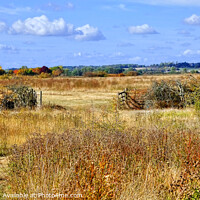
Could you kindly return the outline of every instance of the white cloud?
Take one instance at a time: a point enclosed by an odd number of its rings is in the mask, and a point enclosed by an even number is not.
[[[125,55],[121,52],[117,52],[113,53],[111,56],[110,54],[110,58],[115,58],[124,57]]]
[[[131,47],[135,45],[131,42],[123,42],[118,44],[117,45],[117,46],[122,47]]]
[[[198,16],[194,14],[188,18],[185,19],[184,22],[191,25],[200,25],[200,16]]]
[[[124,4],[120,4],[119,3],[118,8],[122,10],[127,10],[126,5]]]
[[[185,6],[200,6],[200,1],[198,0],[126,0],[129,2],[133,2],[145,4],[156,5],[170,5]]]
[[[55,11],[60,11],[61,10],[61,6],[58,5],[50,2],[43,7],[46,9],[51,9]]]
[[[75,29],[76,31],[81,33],[82,34],[77,34],[75,37],[76,40],[85,41],[93,41],[104,40],[105,38],[105,37],[98,28],[93,27],[88,24],[85,25],[81,27],[79,27]]]
[[[0,50],[9,51],[16,51],[17,49],[15,47],[3,44],[0,44]]]
[[[183,54],[184,56],[193,55],[200,55],[200,50],[194,50],[188,49],[184,51]]]
[[[76,53],[74,53],[74,57],[81,57],[82,55],[82,53],[80,52]]]
[[[185,30],[179,30],[178,33],[179,34],[187,36],[190,36],[191,34],[189,31]]]
[[[56,11],[59,11],[67,9],[73,9],[74,8],[74,4],[73,4],[70,2],[68,2],[64,5],[60,5],[50,2],[42,7],[44,8],[42,9],[48,9]]]
[[[24,12],[29,12],[33,10],[29,7],[0,7],[0,13],[8,14],[12,15],[16,15],[16,14]]]
[[[184,55],[188,55],[193,53],[193,51],[189,49],[188,49],[184,51],[183,54]]]
[[[145,25],[137,26],[130,26],[128,29],[129,33],[132,34],[157,34],[158,32],[152,27],[147,24],[143,24]]]
[[[72,2],[67,2],[66,7],[69,9],[73,9],[74,8],[74,4],[70,3]]]
[[[6,27],[6,23],[0,21],[0,32],[4,31],[5,29],[6,31],[7,25]]]
[[[142,58],[138,56],[130,58],[129,57],[129,61],[136,62],[138,62],[142,60]]]
[[[19,20],[13,23],[11,27],[8,29],[8,33],[11,34],[23,34],[27,35],[48,36],[70,36],[76,40],[83,41],[96,41],[105,39],[105,37],[99,29],[95,27],[93,27],[88,24],[85,25],[81,27],[75,28],[73,24],[67,24],[63,18],[57,19],[51,21],[44,15],[43,15],[39,17],[28,18],[24,21]],[[0,25],[0,31],[1,29],[1,23]],[[2,28],[4,25],[6,24],[2,24]]]
[[[14,34],[22,34],[35,35],[44,36],[63,35],[67,35],[65,36],[71,35],[75,33],[74,26],[71,24],[66,24],[66,23],[63,18],[61,18],[57,20],[49,21],[49,19],[44,15],[43,15],[39,17],[29,18],[24,21],[19,20],[12,24],[11,28],[9,29],[9,33]]]
[[[119,4],[117,5],[111,5],[113,6],[109,5],[106,5],[102,7],[103,9],[108,10],[114,10],[119,9],[125,11],[129,11],[129,10],[126,6],[125,4]]]

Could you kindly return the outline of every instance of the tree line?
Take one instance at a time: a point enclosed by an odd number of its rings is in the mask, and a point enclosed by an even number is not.
[[[171,62],[166,62],[164,63],[148,65],[128,64],[103,65],[101,66],[82,66],[84,65],[76,66],[56,66],[48,68],[47,66],[33,68],[29,68],[26,66],[22,66],[20,69],[12,68],[5,70],[0,66],[0,75],[27,75],[31,76],[38,75],[42,77],[61,76],[76,76],[95,77],[118,76],[135,76],[145,74],[152,74],[175,73],[186,73],[189,71],[193,73],[198,73],[198,69],[200,68],[200,63],[190,63],[184,62],[180,63],[176,62],[177,63]]]

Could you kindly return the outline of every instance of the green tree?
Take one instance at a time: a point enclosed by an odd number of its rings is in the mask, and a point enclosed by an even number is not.
[[[0,75],[6,74],[5,73],[5,69],[4,71],[0,65]]]
[[[171,67],[170,73],[176,73],[176,68],[175,67]]]
[[[26,66],[22,66],[21,69],[28,69],[28,67]]]
[[[187,68],[183,68],[182,72],[185,73],[187,73]]]

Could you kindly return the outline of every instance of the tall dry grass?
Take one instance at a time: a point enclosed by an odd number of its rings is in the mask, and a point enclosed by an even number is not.
[[[7,194],[20,193],[48,193],[80,194],[86,199],[139,199],[143,200],[148,199],[162,200],[167,199],[199,199],[200,177],[200,135],[199,114],[190,109],[181,110],[147,111],[118,111],[114,101],[111,105],[96,107],[92,105],[87,108],[64,108],[57,106],[45,106],[41,109],[31,110],[24,109],[13,111],[4,111],[0,113],[0,155],[9,157],[9,163],[6,169],[6,184],[2,192]],[[0,80],[0,85],[17,84],[24,84],[51,91],[58,90],[62,91],[119,90],[129,87],[143,87],[151,84],[154,80],[177,78],[176,76],[140,76],[142,77],[100,78],[70,78],[40,79],[33,77],[23,77],[18,79]]]
[[[0,79],[0,85],[17,85],[22,84],[31,86],[35,88],[36,89],[40,88],[47,90],[63,91],[76,90],[111,90],[121,90],[127,87],[128,88],[144,88],[142,89],[149,87],[152,82],[154,81],[169,80],[173,80],[177,79],[184,80],[188,78],[188,76],[186,75],[147,75],[149,76],[119,77],[100,77],[90,78],[80,77],[75,78],[71,77],[71,78],[64,77],[64,78],[60,77],[56,78],[45,78],[45,79],[34,77],[28,77],[24,76],[20,77],[14,77],[10,79]],[[198,78],[200,76],[198,75],[193,75]]]
[[[139,112],[125,113],[120,113],[113,107],[104,107],[101,111],[94,108],[89,110],[66,110],[58,111],[48,108],[41,111],[26,111],[13,113],[8,111],[1,120],[8,138],[17,137],[18,134],[23,133],[20,137],[23,140],[13,147],[9,163],[7,182],[6,193],[49,193],[82,194],[84,199],[189,199],[199,195],[198,190],[200,186],[199,174],[200,172],[200,156],[199,151],[200,147],[199,124],[194,122],[200,121],[198,117],[192,110],[173,110],[165,112],[160,111],[140,113]],[[9,129],[6,125],[9,120],[14,129]]]

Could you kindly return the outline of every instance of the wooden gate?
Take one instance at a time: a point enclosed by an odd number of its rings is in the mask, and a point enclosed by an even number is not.
[[[118,108],[121,109],[132,109],[139,110],[144,109],[145,99],[145,95],[147,91],[148,90],[143,89],[143,90],[136,89],[132,90],[128,90],[127,88],[122,92],[118,93]]]

